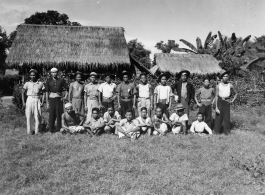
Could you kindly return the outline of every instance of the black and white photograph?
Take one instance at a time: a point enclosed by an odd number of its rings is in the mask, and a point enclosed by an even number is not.
[[[265,195],[265,0],[81,0],[0,0],[0,178],[0,194],[6,195],[57,194],[74,195],[78,194],[95,195]]]

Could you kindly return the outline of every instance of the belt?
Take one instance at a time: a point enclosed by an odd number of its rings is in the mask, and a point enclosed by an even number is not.
[[[223,100],[229,100],[231,98],[229,97],[224,98],[226,97],[220,97],[219,95],[219,99],[220,98]]]
[[[79,98],[75,97],[72,97],[72,99],[78,99],[83,100],[83,97]]]
[[[201,101],[212,101],[212,99],[201,99]]]
[[[40,99],[40,96],[34,95],[29,95],[27,96],[35,99]]]
[[[140,97],[137,99],[150,99],[150,97]]]
[[[121,98],[121,101],[129,102],[133,100],[131,99],[125,99]]]
[[[115,100],[111,99],[111,97],[107,98],[109,97],[103,97],[103,101],[106,102],[111,102]]]
[[[165,103],[166,104],[167,103],[167,99],[159,99],[158,102],[161,103]]]
[[[61,99],[61,96],[62,98],[61,93],[56,93],[52,92],[49,94],[49,98],[53,98],[60,97]]]
[[[95,96],[90,96],[92,97],[88,96],[87,96],[89,100],[97,100],[97,97]]]

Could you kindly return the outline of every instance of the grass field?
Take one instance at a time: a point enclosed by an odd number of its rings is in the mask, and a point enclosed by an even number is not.
[[[234,194],[265,194],[265,146],[264,109],[252,109],[247,112],[243,109],[233,112],[233,121],[234,129],[230,136],[199,137],[194,135],[182,136],[168,135],[164,137],[158,136],[149,137],[145,136],[134,142],[127,140],[119,140],[115,135],[104,135],[99,137],[91,138],[85,135],[66,135],[45,133],[31,136],[26,135],[25,117],[13,108],[0,110],[0,149],[0,194],[131,194],[205,194],[209,195]]]

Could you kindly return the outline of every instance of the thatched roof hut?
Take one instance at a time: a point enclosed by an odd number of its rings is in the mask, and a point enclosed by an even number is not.
[[[154,75],[156,71],[165,72],[169,72],[173,74],[177,73],[184,69],[190,71],[191,73],[202,74],[211,74],[220,72],[222,70],[220,66],[219,67],[219,63],[213,56],[206,54],[179,54],[157,53],[156,55],[155,53],[156,61],[156,66],[152,67],[150,70]]]
[[[6,61],[8,68],[18,68],[21,66],[29,68],[36,67],[46,68],[57,67],[61,69],[72,69],[90,71],[94,70],[102,72],[108,70],[118,71],[122,69],[131,69],[130,59],[126,41],[124,35],[124,29],[121,27],[98,27],[76,26],[65,26],[43,25],[27,25],[23,24],[18,26],[16,38],[13,43]]]

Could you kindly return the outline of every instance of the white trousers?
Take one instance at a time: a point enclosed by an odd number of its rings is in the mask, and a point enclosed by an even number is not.
[[[163,124],[160,124],[160,130],[165,133],[168,129],[166,124],[165,123],[161,123]],[[153,134],[156,135],[160,134],[159,133],[158,131],[154,130]]]
[[[26,114],[27,122],[27,133],[30,134],[31,134],[32,130],[32,126],[33,116],[35,120],[35,133],[36,135],[39,131],[41,127],[41,104],[40,99],[36,98],[32,98],[31,96],[28,96],[26,103],[25,116]]]

